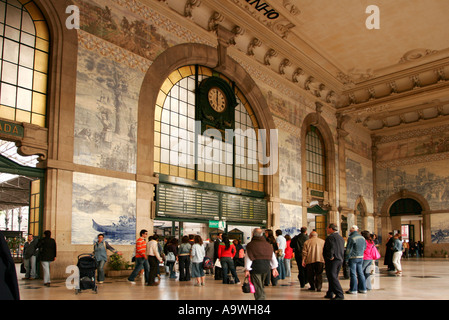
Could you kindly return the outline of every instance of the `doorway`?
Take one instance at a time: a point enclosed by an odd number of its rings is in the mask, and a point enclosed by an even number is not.
[[[41,237],[43,232],[42,225],[44,182],[45,171],[36,167],[38,162],[37,157],[23,157],[17,154],[17,149],[14,142],[0,140],[0,230],[7,231],[7,234],[11,235],[20,233],[21,237],[14,237],[9,240],[12,254],[14,258],[21,258],[22,250],[25,235],[32,234],[36,237]]]

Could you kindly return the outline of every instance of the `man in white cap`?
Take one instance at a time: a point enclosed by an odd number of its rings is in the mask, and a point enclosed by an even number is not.
[[[345,256],[345,260],[348,261],[348,265],[350,270],[350,288],[346,293],[348,294],[367,293],[365,277],[362,268],[364,252],[366,248],[366,242],[365,238],[358,233],[358,227],[354,224],[350,229],[350,234],[348,238]]]

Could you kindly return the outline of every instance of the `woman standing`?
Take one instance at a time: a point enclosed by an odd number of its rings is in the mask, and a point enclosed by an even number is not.
[[[286,241],[286,246],[284,259],[285,269],[285,277],[291,277],[291,260],[293,257],[293,248],[290,247],[291,241],[291,236],[287,234],[285,237]]]
[[[205,250],[203,246],[203,242],[201,237],[198,235],[194,235],[194,244],[191,251],[192,265],[192,278],[195,278],[196,280],[195,286],[205,286],[205,276],[203,268],[203,262],[205,255]]]
[[[169,278],[174,279],[176,279],[176,273],[174,267],[177,260],[178,262],[178,240],[175,238],[173,238],[165,245],[164,250],[166,266],[170,267],[169,268]]]
[[[370,278],[372,274],[371,271],[373,264],[373,260],[377,260],[375,256],[373,256],[373,251],[371,250],[377,250],[371,236],[369,232],[365,230],[361,232],[361,235],[365,238],[366,242],[366,248],[364,252],[362,267],[362,270],[365,277],[366,285],[367,290],[372,290],[371,282],[371,278]]]
[[[233,259],[234,255],[236,251],[234,244],[231,244],[229,238],[227,234],[223,234],[222,238],[223,242],[219,244],[218,257],[220,258],[220,262],[222,266],[223,272],[223,284],[228,284],[228,270],[230,270],[235,283],[239,285],[240,281],[237,275]]]
[[[402,270],[401,261],[403,247],[402,244],[402,238],[400,234],[396,234],[394,237],[394,241],[393,250],[394,251],[393,256],[393,264],[396,270],[395,274],[397,275],[401,275],[402,274]]]
[[[191,277],[190,272],[190,262],[191,264],[190,257],[191,249],[192,245],[189,242],[189,237],[187,236],[183,236],[181,241],[181,245],[179,247],[178,253],[179,271],[180,275],[179,276],[179,281],[190,281]]]

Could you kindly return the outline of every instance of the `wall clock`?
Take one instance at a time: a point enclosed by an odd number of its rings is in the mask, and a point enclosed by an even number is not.
[[[210,105],[216,112],[220,113],[224,112],[227,107],[227,101],[226,97],[224,93],[220,88],[216,87],[213,87],[209,89],[208,94],[208,100]]]

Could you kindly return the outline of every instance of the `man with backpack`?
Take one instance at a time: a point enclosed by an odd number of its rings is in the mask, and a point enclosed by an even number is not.
[[[302,253],[304,245],[304,244],[308,239],[309,241],[309,237],[307,234],[307,230],[306,226],[301,228],[301,232],[300,234],[295,236],[291,241],[290,246],[294,251],[295,255],[295,259],[297,263],[298,269],[298,279],[300,283],[301,288],[304,288],[307,283],[308,283],[307,279],[306,270],[304,266],[302,264]]]

